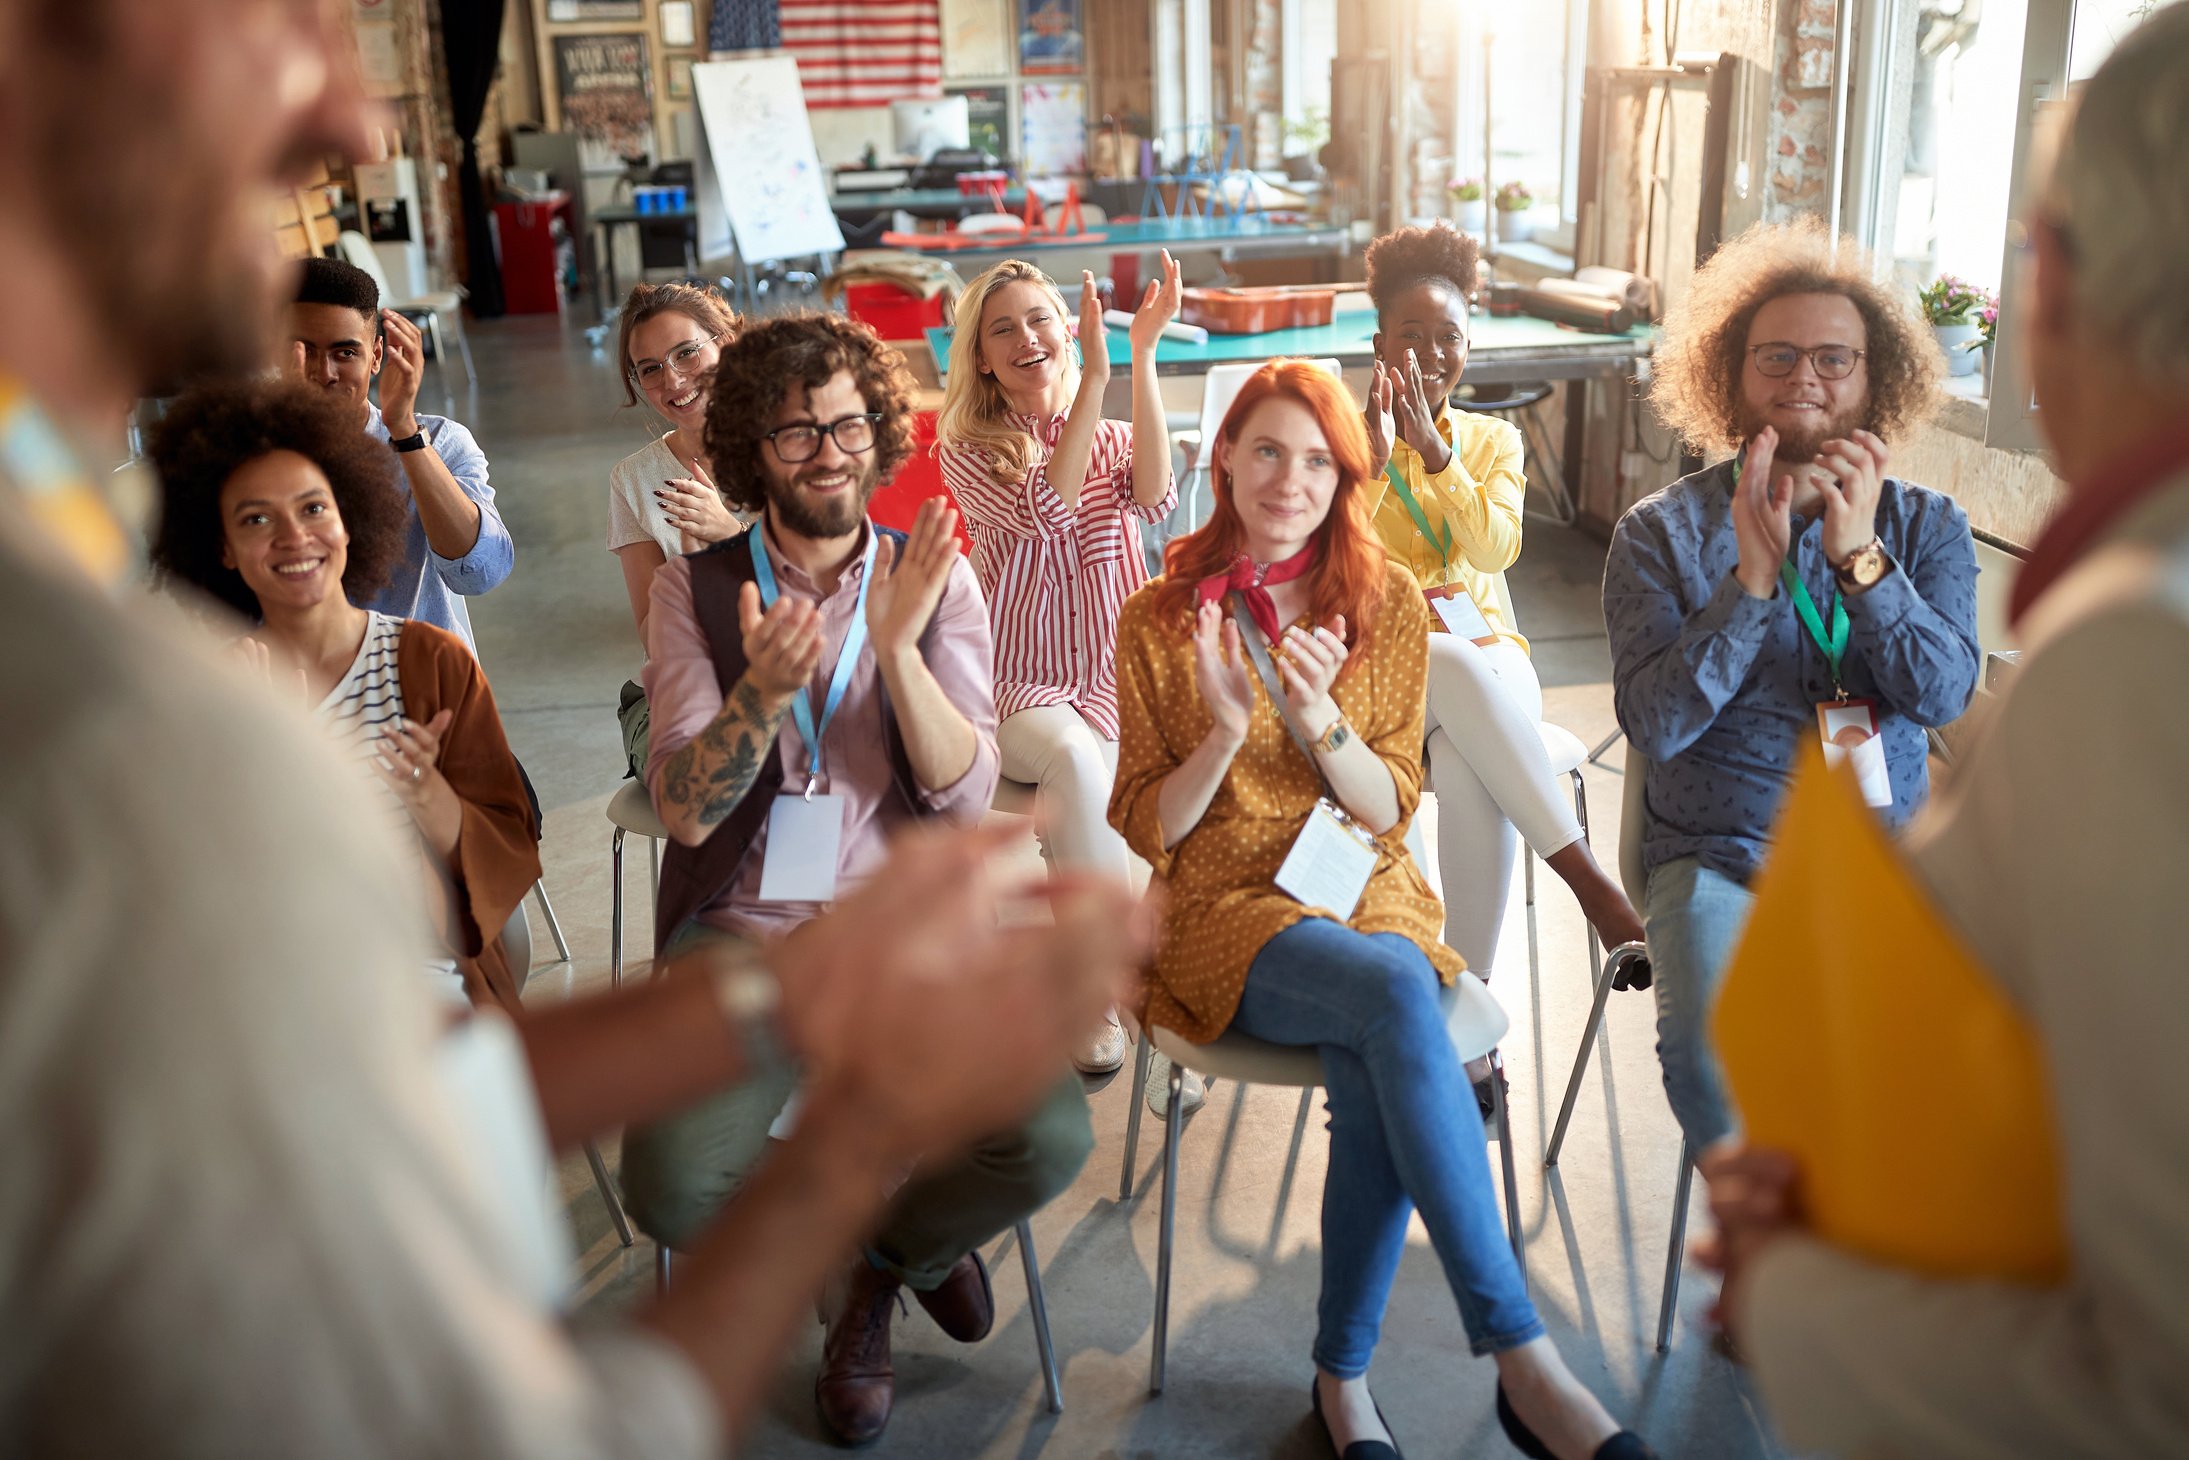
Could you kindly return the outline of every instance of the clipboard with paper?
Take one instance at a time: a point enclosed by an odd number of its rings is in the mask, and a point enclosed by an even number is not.
[[[2058,1159],[2048,1076],[2035,1034],[1912,877],[1846,769],[1830,770],[1813,744],[1798,762],[1746,929],[1728,967],[1712,1026],[1722,1063],[1750,1144],[1787,1151],[1800,1163],[1802,1200],[1819,1237],[1866,1257],[1936,1277],[2054,1282],[2065,1271],[2066,1255]]]

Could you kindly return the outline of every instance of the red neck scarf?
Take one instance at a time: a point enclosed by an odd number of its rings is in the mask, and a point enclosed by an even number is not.
[[[2066,506],[2044,531],[2015,581],[2010,602],[2010,623],[2016,624],[2049,587],[2080,561],[2106,530],[2189,468],[2189,427],[2175,427],[2148,438],[2095,473],[2088,482],[2074,489]]]
[[[1290,557],[1259,572],[1249,555],[1241,552],[1228,572],[1204,578],[1198,585],[1197,600],[1203,603],[1213,601],[1234,590],[1240,593],[1252,620],[1271,644],[1277,643],[1282,629],[1268,588],[1297,578],[1312,568],[1318,556],[1318,545],[1312,539],[1307,546]]]

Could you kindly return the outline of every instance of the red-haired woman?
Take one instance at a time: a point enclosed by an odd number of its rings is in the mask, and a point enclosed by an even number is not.
[[[1121,741],[1110,819],[1162,881],[1169,896],[1144,1018],[1200,1043],[1233,1029],[1269,1042],[1318,1049],[1332,1118],[1314,1404],[1344,1460],[1396,1456],[1365,1379],[1413,1207],[1421,1210],[1476,1354],[1494,1354],[1500,1370],[1500,1416],[1528,1454],[1648,1456],[1563,1365],[1530,1301],[1501,1222],[1465,1061],[1489,1052],[1507,1021],[1486,988],[1440,940],[1441,907],[1403,845],[1420,792],[1430,612],[1410,573],[1385,559],[1364,500],[1373,465],[1359,411],[1340,384],[1304,361],[1276,361],[1248,381],[1215,437],[1211,522],[1167,549],[1166,574],[1131,596],[1121,614],[1117,655]],[[1312,853],[1314,881],[1293,875]]]

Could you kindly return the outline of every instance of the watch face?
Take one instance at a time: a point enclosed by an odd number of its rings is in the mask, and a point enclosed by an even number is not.
[[[1856,553],[1847,566],[1847,575],[1854,581],[1863,586],[1870,586],[1883,577],[1885,569],[1885,557],[1880,546],[1874,543]]]

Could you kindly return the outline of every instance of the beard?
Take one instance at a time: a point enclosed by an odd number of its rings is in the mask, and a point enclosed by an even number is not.
[[[1849,439],[1863,424],[1870,404],[1866,396],[1837,412],[1820,412],[1812,425],[1796,430],[1781,427],[1775,456],[1783,462],[1806,463],[1814,461],[1824,444],[1834,439]],[[1771,424],[1764,411],[1755,408],[1744,396],[1737,406],[1735,426],[1744,443]]]
[[[835,538],[854,532],[864,518],[867,506],[880,482],[875,457],[871,452],[853,468],[854,479],[851,491],[823,499],[811,498],[800,485],[809,476],[826,476],[834,470],[816,469],[805,463],[787,481],[771,474],[765,484],[767,503],[781,526],[806,538]]]

